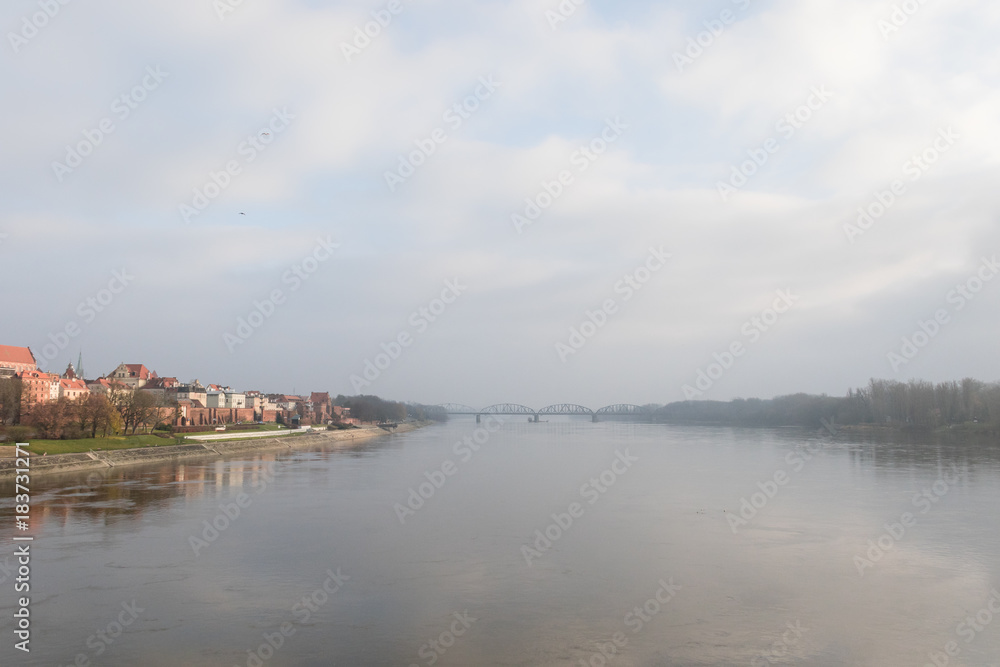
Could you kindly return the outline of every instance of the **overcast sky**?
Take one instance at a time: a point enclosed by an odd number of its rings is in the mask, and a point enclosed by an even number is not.
[[[144,364],[160,374],[273,392],[365,393],[423,402],[555,404],[665,403],[691,396],[720,400],[801,392],[840,394],[872,377],[997,380],[1000,282],[988,260],[1000,253],[997,213],[1000,146],[1000,4],[979,0],[893,4],[866,0],[755,0],[688,2],[514,0],[509,2],[177,0],[170,2],[52,2],[12,0],[1,9],[3,116],[0,225],[1,343],[31,347],[46,369],[61,371],[82,352],[88,378],[108,373],[120,362]],[[859,206],[879,215],[858,225]]]

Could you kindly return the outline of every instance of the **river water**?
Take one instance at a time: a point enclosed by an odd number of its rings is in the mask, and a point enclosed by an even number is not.
[[[3,603],[1,665],[243,666],[412,665],[880,665],[1000,665],[1000,521],[1000,446],[904,440],[872,442],[815,432],[687,427],[565,420],[534,424],[505,417],[504,424],[467,419],[347,446],[45,477],[33,479],[30,655],[13,649],[14,549],[8,537],[0,547],[0,599]],[[13,524],[12,484],[4,482],[0,521]]]

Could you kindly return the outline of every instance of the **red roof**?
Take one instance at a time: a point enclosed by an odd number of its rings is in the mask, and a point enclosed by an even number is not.
[[[137,377],[140,379],[148,379],[150,376],[150,371],[142,364],[125,364],[125,366],[129,371],[131,377]]]
[[[87,390],[87,385],[83,380],[77,379],[61,379],[60,382],[63,388],[68,389],[83,390]]]
[[[58,375],[36,370],[31,371],[23,371],[17,375],[23,379],[28,378],[34,378],[51,381],[60,379]]]
[[[310,398],[310,402],[317,403],[325,403],[330,401],[330,397],[328,392],[312,392]]]
[[[10,363],[36,365],[36,362],[29,348],[12,346],[0,345],[0,363]]]

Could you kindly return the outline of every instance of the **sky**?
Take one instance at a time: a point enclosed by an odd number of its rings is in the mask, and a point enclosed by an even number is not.
[[[0,344],[30,346],[43,369],[61,372],[82,353],[87,378],[109,373],[120,363],[141,363],[163,375],[268,392],[364,393],[423,403],[604,405],[816,393],[839,395],[874,378],[1000,380],[997,197],[1000,151],[1000,4],[983,1],[754,0],[679,2],[382,0],[370,2],[187,0],[143,3],[10,0],[0,11],[0,84],[4,93],[0,202]]]

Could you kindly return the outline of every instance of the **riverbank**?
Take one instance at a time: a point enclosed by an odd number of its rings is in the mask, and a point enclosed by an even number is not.
[[[30,469],[32,475],[82,471],[127,465],[166,461],[197,457],[228,457],[254,452],[278,450],[292,450],[305,447],[341,443],[348,445],[396,433],[402,433],[414,430],[426,423],[404,424],[399,425],[394,431],[388,431],[376,426],[365,426],[355,429],[331,431],[316,431],[300,435],[287,435],[263,438],[149,447],[42,456],[36,452],[32,452]],[[14,458],[0,459],[0,480],[13,478],[16,473]]]

